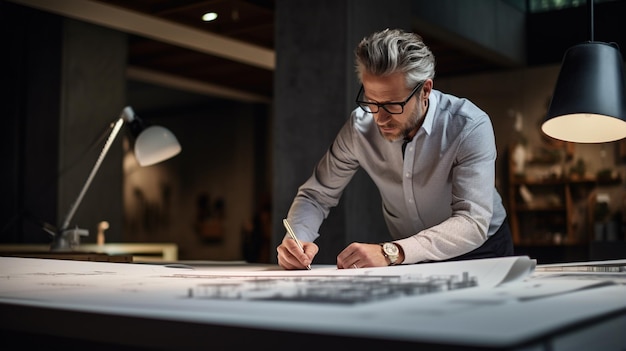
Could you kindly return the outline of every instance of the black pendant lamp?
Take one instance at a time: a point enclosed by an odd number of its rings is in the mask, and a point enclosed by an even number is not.
[[[589,9],[591,20],[591,41],[576,45],[568,49],[565,54],[547,115],[541,128],[544,133],[551,137],[569,142],[584,143],[599,143],[615,141],[626,137],[626,93],[623,67],[624,63],[617,44],[593,41],[593,0],[590,0]]]

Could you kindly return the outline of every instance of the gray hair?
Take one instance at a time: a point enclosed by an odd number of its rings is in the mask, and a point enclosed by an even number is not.
[[[412,88],[417,84],[429,78],[433,80],[435,73],[435,57],[418,34],[407,32],[400,29],[386,29],[374,33],[362,39],[355,50],[356,62],[356,72],[360,81],[364,72],[377,76],[386,76],[394,73],[401,72],[406,74],[406,83],[408,88]]]

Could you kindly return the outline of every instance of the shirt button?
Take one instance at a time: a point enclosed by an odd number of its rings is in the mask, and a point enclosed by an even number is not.
[[[413,203],[413,199],[411,197],[409,200],[409,203]]]
[[[408,178],[410,178],[410,173],[408,172],[404,174],[406,175],[405,176]]]

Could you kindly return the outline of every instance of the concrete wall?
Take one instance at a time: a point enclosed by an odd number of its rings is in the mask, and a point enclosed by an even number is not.
[[[258,189],[257,177],[262,178],[265,169],[257,169],[255,163],[266,149],[255,148],[259,141],[254,129],[260,123],[268,124],[267,113],[264,108],[250,104],[216,102],[216,106],[201,112],[177,111],[171,110],[151,115],[149,110],[144,115],[153,123],[165,126],[176,135],[182,147],[182,152],[170,160],[148,167],[139,167],[129,149],[124,158],[124,241],[137,242],[173,242],[179,245],[179,259],[210,260],[243,260],[242,235],[251,225],[260,197],[257,192],[269,191],[269,189]]]

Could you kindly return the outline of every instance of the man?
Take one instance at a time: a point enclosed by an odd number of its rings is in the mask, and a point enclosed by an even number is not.
[[[287,220],[302,243],[303,250],[287,235],[277,248],[279,265],[286,269],[302,269],[312,262],[320,248],[313,242],[319,235],[317,231],[332,207],[337,205],[343,191],[358,168],[364,168],[378,188],[382,199],[382,211],[391,237],[388,243],[351,243],[337,257],[337,268],[359,268],[423,262],[508,256],[513,254],[513,246],[502,200],[495,187],[495,163],[497,154],[493,129],[489,116],[470,101],[434,90],[435,58],[420,36],[400,30],[387,29],[364,38],[355,49],[357,75],[362,84],[356,100],[357,106],[338,134],[330,148],[317,165],[312,176],[300,187],[288,213]]]

